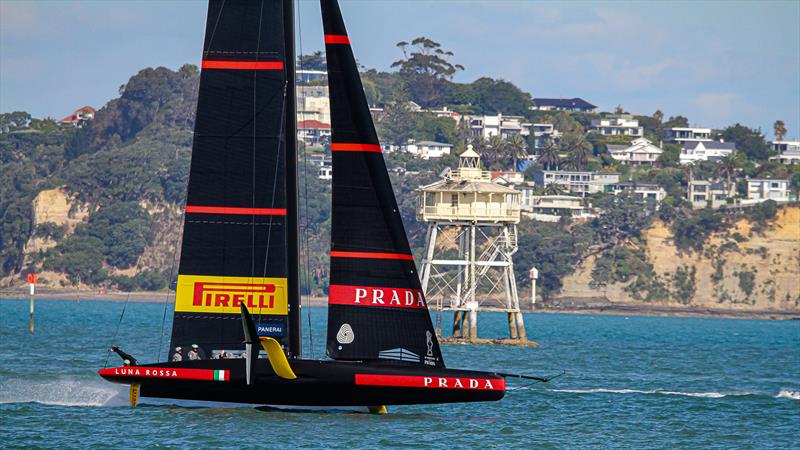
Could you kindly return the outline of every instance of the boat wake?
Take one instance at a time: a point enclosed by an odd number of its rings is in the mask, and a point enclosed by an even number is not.
[[[0,404],[19,403],[36,403],[48,405],[85,407],[120,406],[128,405],[127,391],[123,387],[97,381],[91,381],[75,378],[60,378],[41,382],[19,379],[7,379],[0,383]]]
[[[759,394],[752,392],[731,392],[727,393],[715,392],[691,392],[671,391],[658,389],[654,390],[620,389],[615,389],[598,388],[594,389],[550,389],[551,392],[573,393],[580,394],[593,394],[597,393],[616,394],[629,394],[652,395],[667,395],[717,399],[719,398],[730,397],[758,396]]]
[[[779,392],[775,397],[775,398],[779,398],[795,400],[800,400],[800,391],[789,390],[787,389],[783,389],[779,391]]]

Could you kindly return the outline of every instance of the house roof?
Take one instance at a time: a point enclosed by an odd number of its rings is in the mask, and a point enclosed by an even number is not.
[[[656,183],[638,182],[626,181],[621,182],[613,183],[613,186],[628,187],[637,188],[635,187],[644,188],[660,189],[660,185]]]
[[[300,121],[296,124],[298,129],[313,129],[330,130],[332,125],[317,120],[311,119]]]
[[[562,99],[564,98],[534,98],[533,101],[536,106],[550,106],[560,108],[572,108],[595,109],[596,106],[580,98]]]
[[[693,150],[702,144],[705,149],[728,150],[736,150],[736,145],[732,142],[705,141],[700,142],[688,142],[684,144],[683,148]]]
[[[413,143],[418,146],[440,146],[453,147],[453,145],[447,143],[443,143],[434,141],[421,141]]]

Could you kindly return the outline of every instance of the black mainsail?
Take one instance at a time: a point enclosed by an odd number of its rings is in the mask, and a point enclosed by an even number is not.
[[[241,349],[243,337],[239,304],[245,304],[252,313],[260,335],[274,337],[289,349],[289,355],[298,356],[300,345],[299,320],[289,321],[290,312],[298,315],[297,258],[297,217],[295,143],[293,17],[291,0],[211,0],[209,4],[180,262],[170,352],[173,356],[176,347],[199,346],[201,356],[210,358],[219,350]]]
[[[330,276],[327,352],[331,358],[343,360],[381,360],[400,361],[443,367],[444,363],[421,287],[420,282],[371,116],[339,6],[335,0],[321,0],[326,49],[332,124],[332,214]]]

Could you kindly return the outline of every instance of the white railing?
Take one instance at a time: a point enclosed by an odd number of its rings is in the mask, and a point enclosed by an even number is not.
[[[520,210],[519,206],[498,205],[462,205],[456,206],[437,205],[433,206],[424,206],[419,212],[423,219],[429,218],[434,219],[438,218],[451,219],[477,220],[482,219],[496,221],[519,221],[520,215]]]

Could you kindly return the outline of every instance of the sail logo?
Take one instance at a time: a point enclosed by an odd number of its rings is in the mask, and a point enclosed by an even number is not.
[[[428,308],[422,291],[418,289],[362,286],[330,285],[329,290],[329,303],[341,305],[364,306],[390,307],[399,308],[421,309]]]
[[[179,275],[175,307],[175,312],[196,312],[211,313],[240,314],[241,305],[245,305],[252,314],[261,314],[284,315],[288,313],[287,290],[287,280],[283,278],[233,277]]]
[[[201,369],[175,368],[137,366],[125,366],[119,367],[100,369],[99,374],[105,377],[130,377],[147,378],[170,379],[179,379],[209,381],[230,381],[230,370]]]
[[[493,390],[505,390],[505,379],[501,378],[494,379],[486,378],[456,377],[420,376],[394,375],[360,374],[356,374],[355,379],[356,385],[398,387],[440,389]]]

